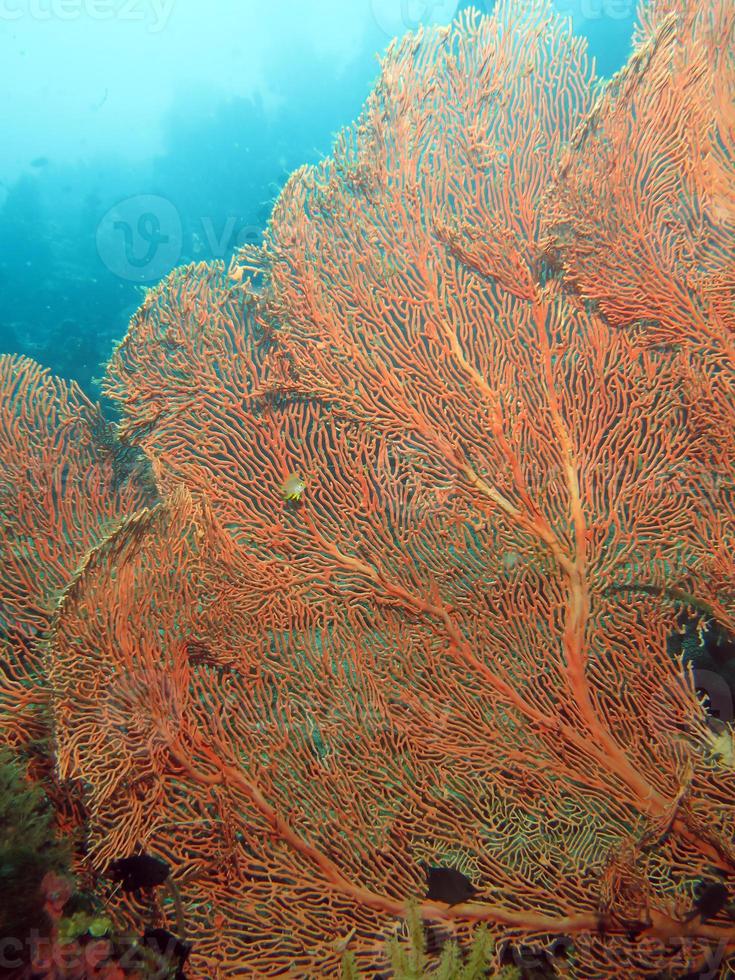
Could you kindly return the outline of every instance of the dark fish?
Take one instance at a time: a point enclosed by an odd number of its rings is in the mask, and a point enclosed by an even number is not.
[[[440,867],[423,864],[427,879],[427,900],[444,902],[450,905],[460,904],[472,898],[479,891],[462,872],[450,867]]]
[[[120,882],[123,892],[133,891],[143,888],[152,888],[162,884],[169,876],[171,869],[167,863],[150,855],[142,854],[116,860],[111,863],[107,875],[114,881]]]
[[[30,166],[38,169],[46,167],[50,163],[49,158],[45,156],[40,156],[35,158],[30,162]]]
[[[184,977],[183,970],[192,948],[192,944],[181,939],[163,928],[146,928],[142,940],[142,944],[150,949],[170,963],[177,965],[176,980]]]
[[[716,881],[701,882],[698,888],[693,907],[683,921],[688,922],[699,916],[702,922],[714,916],[724,908],[728,901],[728,890],[722,882]]]

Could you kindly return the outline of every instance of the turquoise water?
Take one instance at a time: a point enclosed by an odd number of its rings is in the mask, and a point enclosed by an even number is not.
[[[355,119],[376,76],[377,58],[393,36],[424,23],[446,23],[468,3],[397,0],[269,4],[220,0],[204,13],[192,0],[101,4],[81,0],[64,11],[59,1],[8,2],[0,13],[0,63],[9,97],[3,108],[0,153],[0,351],[26,353],[98,396],[101,368],[141,298],[140,286],[153,284],[177,264],[214,258],[229,259],[237,245],[260,241],[274,198],[293,169],[329,154],[335,132]],[[619,69],[630,48],[634,4],[614,0],[559,0],[558,9],[588,38],[603,75]]]

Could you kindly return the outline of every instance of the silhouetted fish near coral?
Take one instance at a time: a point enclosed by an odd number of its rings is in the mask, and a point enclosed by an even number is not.
[[[685,916],[684,921],[689,922],[699,916],[702,922],[714,916],[724,908],[728,901],[728,890],[722,882],[716,881],[701,882],[698,888],[693,907],[689,913]]]
[[[430,866],[426,864],[421,864],[427,876],[427,900],[444,902],[450,905],[459,904],[468,900],[477,894],[478,890],[464,874],[456,869],[449,867]]]
[[[153,951],[168,962],[177,966],[176,980],[181,980],[184,976],[183,970],[192,948],[192,944],[181,939],[163,928],[146,928],[142,940],[142,944]]]
[[[167,880],[170,874],[170,867],[166,862],[147,854],[141,854],[119,859],[111,863],[108,870],[108,876],[114,881],[120,882],[123,891],[133,891],[144,888],[152,888],[160,885]]]

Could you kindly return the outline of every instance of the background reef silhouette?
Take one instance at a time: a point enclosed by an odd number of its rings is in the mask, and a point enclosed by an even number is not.
[[[359,121],[339,137],[331,160],[295,172],[276,203],[262,248],[245,247],[232,262],[181,267],[149,293],[109,364],[105,390],[120,408],[119,443],[101,429],[93,406],[22,358],[2,359],[2,510],[4,664],[2,703],[17,748],[51,720],[56,774],[39,765],[39,775],[82,802],[62,808],[87,843],[80,867],[100,876],[114,859],[143,849],[169,862],[182,899],[194,976],[336,976],[346,949],[364,971],[385,968],[385,941],[415,895],[420,915],[467,943],[481,922],[504,944],[544,951],[567,939],[566,975],[590,978],[679,976],[719,956],[723,971],[735,948],[735,926],[724,911],[690,915],[700,882],[732,876],[735,782],[731,726],[713,731],[688,667],[668,642],[683,620],[734,632],[733,586],[733,304],[735,9],[719,0],[654,0],[642,13],[634,56],[608,87],[597,87],[583,44],[542,0],[501,3],[490,18],[467,12],[450,28],[421,32],[391,46]],[[457,905],[426,897],[424,864],[461,870],[477,892]],[[133,895],[114,900],[119,921],[138,924],[150,910]],[[284,501],[280,487],[294,473],[307,485],[301,501]],[[160,922],[176,927],[172,907],[159,903]]]

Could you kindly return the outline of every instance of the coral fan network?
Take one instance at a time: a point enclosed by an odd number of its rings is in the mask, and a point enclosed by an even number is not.
[[[2,717],[7,739],[49,785],[64,826],[86,840],[83,868],[98,876],[117,858],[145,851],[168,863],[181,897],[194,976],[337,976],[346,951],[364,972],[384,968],[385,942],[414,899],[420,916],[466,943],[484,923],[501,948],[547,949],[565,939],[568,975],[593,978],[675,976],[735,953],[735,926],[724,908],[691,914],[702,881],[731,882],[735,863],[735,778],[731,752],[713,751],[711,728],[689,668],[668,642],[683,621],[735,631],[733,575],[735,116],[735,8],[724,0],[652,0],[642,10],[632,59],[610,83],[599,85],[582,43],[543,0],[505,1],[489,17],[465,11],[455,24],[410,35],[391,46],[360,119],[338,137],[331,159],[296,172],[276,203],[262,248],[245,247],[231,263],[181,267],[148,293],[108,366],[105,391],[121,412],[116,432],[81,394],[21,357],[0,358]],[[455,902],[427,896],[425,867],[452,869],[472,883]],[[111,914],[133,924],[143,913],[135,895],[117,894]],[[175,929],[174,913],[161,906],[162,924]]]

